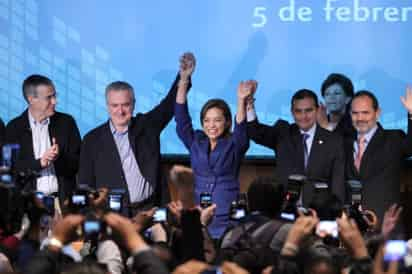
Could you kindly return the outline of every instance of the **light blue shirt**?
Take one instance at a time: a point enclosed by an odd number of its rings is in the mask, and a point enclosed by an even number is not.
[[[309,135],[310,136],[306,139],[306,143],[308,155],[310,155],[311,147],[313,142],[317,124],[315,122],[314,125],[307,131],[303,131],[305,130],[300,129],[300,133]]]
[[[139,168],[133,151],[130,145],[128,134],[128,129],[123,132],[117,132],[111,121],[110,122],[110,128],[114,138],[120,157],[123,170],[128,188],[130,197],[130,203],[138,202],[142,201],[150,197],[153,193],[153,189],[151,185],[143,176]]]

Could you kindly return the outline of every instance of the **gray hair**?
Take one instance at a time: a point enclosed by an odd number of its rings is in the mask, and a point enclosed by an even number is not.
[[[134,90],[132,86],[128,83],[123,81],[116,81],[111,83],[106,87],[105,91],[105,95],[106,101],[107,103],[108,94],[109,92],[114,91],[128,91],[132,98],[133,104],[135,101]]]

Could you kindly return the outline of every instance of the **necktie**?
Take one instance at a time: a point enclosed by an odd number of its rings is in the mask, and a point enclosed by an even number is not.
[[[303,133],[302,136],[303,143],[304,155],[304,166],[306,170],[308,159],[308,155],[309,157],[307,142],[306,142],[309,137],[309,134]]]
[[[361,136],[357,141],[358,146],[358,150],[355,159],[354,164],[357,170],[358,170],[359,172],[362,159],[366,144],[366,140],[364,136]]]

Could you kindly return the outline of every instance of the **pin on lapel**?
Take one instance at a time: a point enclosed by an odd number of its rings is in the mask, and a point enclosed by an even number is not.
[[[323,140],[318,140],[318,144],[323,144]]]

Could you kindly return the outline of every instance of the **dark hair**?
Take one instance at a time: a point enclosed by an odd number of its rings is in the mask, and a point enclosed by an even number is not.
[[[313,99],[315,104],[316,108],[319,106],[318,101],[317,95],[312,90],[306,89],[301,89],[297,91],[296,91],[291,100],[291,107],[293,110],[293,106],[296,100],[301,100],[306,98],[310,98]]]
[[[338,73],[332,73],[324,80],[321,86],[321,94],[324,98],[325,94],[325,90],[330,86],[334,84],[339,84],[342,88],[346,95],[347,96],[352,98],[354,95],[354,87],[352,81],[346,76],[342,74]]]
[[[275,178],[271,177],[258,177],[251,183],[247,192],[249,211],[259,211],[265,216],[273,218],[277,216],[280,212],[283,204],[284,190],[283,185],[278,183]]]
[[[379,109],[379,104],[377,99],[375,95],[371,92],[367,90],[361,90],[357,92],[356,92],[352,100],[352,103],[354,99],[360,97],[368,97],[372,102],[373,109],[376,111]]]
[[[107,265],[105,264],[99,263],[91,258],[86,258],[86,259],[79,263],[67,265],[69,266],[60,272],[63,274],[84,274],[88,273],[93,274],[105,274],[108,272]]]
[[[230,132],[232,123],[232,115],[230,109],[228,105],[224,100],[220,99],[209,99],[203,106],[201,110],[200,116],[200,120],[202,127],[203,125],[203,121],[206,115],[207,111],[213,108],[217,108],[221,110],[226,121],[227,125],[223,134],[223,136],[227,136]]]
[[[343,204],[341,200],[335,194],[327,193],[329,192],[324,193],[318,193],[313,196],[312,200],[309,204],[309,208],[311,208],[315,210],[320,220],[334,220],[342,215],[343,211]]]
[[[28,103],[28,97],[31,96],[35,97],[37,96],[37,92],[36,88],[41,85],[51,86],[54,90],[55,88],[53,82],[48,78],[46,76],[35,74],[29,76],[23,81],[22,90],[23,92],[23,96]]]

